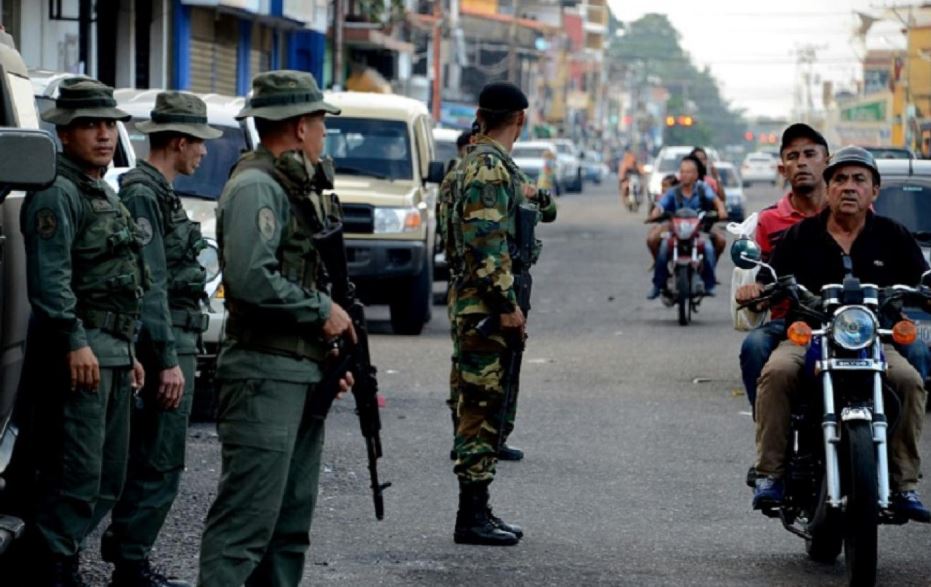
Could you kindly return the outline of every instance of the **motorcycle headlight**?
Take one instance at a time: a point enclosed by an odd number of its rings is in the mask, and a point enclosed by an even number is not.
[[[870,346],[874,341],[877,327],[875,318],[871,312],[861,307],[849,307],[840,311],[834,318],[831,329],[834,342],[844,349],[851,350],[859,350]]]
[[[691,238],[696,229],[697,223],[687,222],[680,222],[676,224],[675,229],[676,235],[679,239],[683,240],[687,240]]]
[[[422,223],[422,218],[420,212],[417,208],[375,208],[374,213],[374,230],[375,234],[417,232],[420,228]]]
[[[220,274],[219,255],[217,247],[212,243],[208,242],[208,246],[201,251],[198,256],[198,261],[205,270],[206,274],[206,280],[208,283],[214,280]]]

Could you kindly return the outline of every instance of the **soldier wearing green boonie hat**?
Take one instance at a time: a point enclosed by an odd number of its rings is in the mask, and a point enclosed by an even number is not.
[[[115,564],[112,585],[183,586],[188,583],[170,580],[152,568],[148,556],[177,494],[184,463],[185,441],[194,390],[196,359],[199,339],[208,322],[201,308],[206,278],[205,271],[198,261],[198,254],[207,246],[198,223],[191,220],[171,184],[178,175],[193,175],[207,151],[205,140],[221,137],[223,132],[207,125],[207,105],[196,95],[175,91],[159,92],[149,120],[136,123],[135,128],[149,136],[149,156],[120,178],[120,198],[129,210],[142,234],[142,254],[153,282],[143,299],[142,329],[135,349],[149,376],[133,408],[129,468],[124,491],[113,510],[111,524],[102,537],[101,548],[102,559]]]
[[[55,106],[42,117],[56,125],[63,149],[58,160],[58,175],[52,187],[26,195],[20,218],[26,250],[27,285],[32,314],[23,380],[26,397],[35,400],[37,486],[33,492],[35,519],[30,528],[34,552],[29,558],[32,576],[22,582],[11,580],[11,584],[50,585],[82,585],[78,573],[78,548],[113,505],[121,491],[127,463],[129,428],[129,403],[134,389],[142,385],[143,368],[134,358],[133,341],[146,279],[138,245],[139,234],[130,214],[102,177],[112,159],[117,139],[116,121],[130,116],[116,107],[112,88],[89,78],[64,79]]]
[[[296,71],[274,71],[258,75],[253,82],[253,94],[237,118],[254,117],[261,144],[237,163],[218,204],[217,225],[228,319],[218,361],[219,399],[222,410],[217,424],[223,453],[222,472],[216,498],[209,511],[202,541],[198,584],[205,587],[226,587],[234,585],[298,585],[301,581],[316,498],[324,436],[323,420],[304,416],[305,403],[322,377],[322,362],[328,348],[326,342],[341,336],[355,337],[347,312],[330,299],[328,286],[320,281],[323,265],[312,236],[319,229],[293,213],[291,202],[310,204],[321,216],[337,213],[332,202],[313,188],[326,134],[324,115],[339,113],[339,109],[325,101],[312,75]],[[347,375],[340,385],[347,390],[352,378]]]

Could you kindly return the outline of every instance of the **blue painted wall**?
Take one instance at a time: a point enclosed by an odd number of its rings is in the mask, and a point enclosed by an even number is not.
[[[318,82],[322,84],[326,46],[326,39],[325,34],[310,30],[302,30],[289,33],[286,68],[310,72]]]
[[[173,63],[171,84],[173,89],[185,90],[190,88],[190,44],[191,36],[190,7],[181,3],[181,0],[174,0],[172,41],[172,59]]]

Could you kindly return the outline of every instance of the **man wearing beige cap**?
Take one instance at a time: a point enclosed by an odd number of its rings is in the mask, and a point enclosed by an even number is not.
[[[206,328],[207,316],[201,309],[206,277],[197,254],[207,246],[198,223],[190,220],[171,184],[178,175],[193,175],[206,153],[205,141],[220,137],[222,132],[207,125],[206,103],[190,93],[168,91],[159,93],[150,120],[137,123],[135,128],[149,137],[149,156],[121,178],[120,198],[131,213],[141,233],[142,254],[153,283],[143,296],[142,327],[136,346],[137,355],[150,376],[146,386],[139,393],[132,409],[129,469],[122,496],[113,509],[111,524],[101,539],[101,557],[115,565],[111,587],[182,587],[188,584],[168,579],[151,566],[148,556],[176,496],[184,466],[185,441],[194,388],[196,357],[199,336]]]
[[[313,237],[320,227],[293,212],[292,205],[315,209],[317,225],[334,212],[332,202],[317,191],[312,181],[324,149],[325,114],[339,114],[339,110],[325,101],[312,75],[296,71],[275,71],[259,74],[253,81],[253,94],[236,119],[254,117],[261,145],[240,159],[223,191],[216,215],[228,319],[217,366],[220,410],[218,430],[222,448],[222,471],[216,498],[209,511],[202,541],[198,584],[205,587],[258,586],[297,586],[301,581],[317,491],[324,438],[323,420],[305,414],[305,405],[322,377],[323,361],[334,338],[356,338],[347,312],[331,299]],[[348,372],[339,383],[344,392],[353,382]]]

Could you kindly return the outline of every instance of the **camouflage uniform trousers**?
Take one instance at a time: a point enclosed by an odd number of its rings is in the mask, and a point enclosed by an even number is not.
[[[505,376],[508,353],[503,339],[498,334],[484,340],[473,330],[484,315],[459,316],[456,321],[456,332],[460,342],[458,367],[458,423],[454,445],[458,457],[453,470],[461,480],[468,483],[489,482],[494,479],[496,467],[502,404],[505,400]],[[509,411],[503,424],[505,431],[513,427],[513,411]]]
[[[448,315],[451,327],[450,332],[452,344],[451,366],[449,379],[450,391],[449,396],[446,402],[451,412],[454,428],[458,429],[462,380],[460,369],[460,344],[457,332],[458,328],[455,313],[456,302],[455,289],[450,286],[448,297]],[[519,390],[519,380],[514,382],[514,388],[504,425],[504,434],[502,444],[506,443],[507,439],[514,430]],[[454,452],[459,450],[458,433],[454,442]]]

